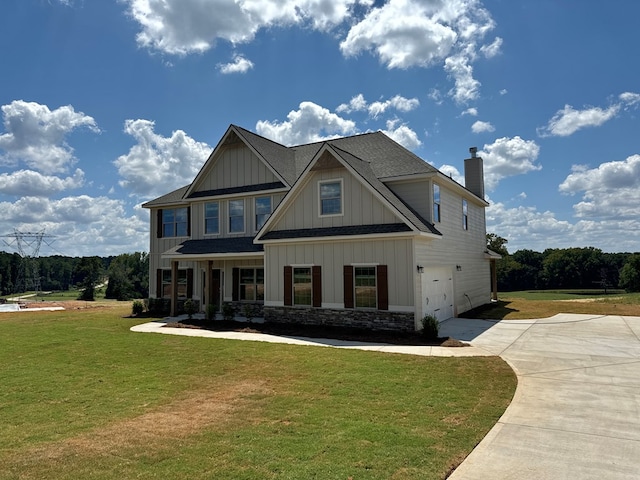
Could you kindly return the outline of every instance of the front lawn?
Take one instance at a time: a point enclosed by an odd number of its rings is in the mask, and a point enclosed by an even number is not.
[[[140,320],[123,318],[131,312],[129,303],[118,307],[58,312],[0,313],[0,479],[154,478],[225,479],[441,479],[473,449],[504,411],[514,392],[516,380],[510,368],[499,358],[451,358],[419,357],[337,349],[134,333],[128,329]]]

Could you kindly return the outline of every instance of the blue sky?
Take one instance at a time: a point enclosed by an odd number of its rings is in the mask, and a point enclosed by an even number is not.
[[[535,2],[454,0],[277,0],[10,0],[0,4],[0,30],[3,46],[0,56],[0,235],[44,231],[56,241],[41,248],[41,255],[109,255],[148,250],[148,214],[140,204],[190,182],[231,122],[285,144],[305,143],[331,137],[381,130],[462,184],[463,160],[474,145],[485,161],[488,230],[508,239],[508,250],[594,246],[608,252],[640,251],[640,148],[638,144],[640,95],[637,28],[640,3],[624,0],[539,0]]]

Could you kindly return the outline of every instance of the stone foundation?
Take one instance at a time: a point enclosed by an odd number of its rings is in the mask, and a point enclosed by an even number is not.
[[[264,321],[276,323],[282,323],[316,325],[334,326],[356,328],[371,330],[387,330],[411,332],[415,331],[414,313],[405,312],[397,312],[373,310],[337,309],[308,308],[281,306],[276,307],[270,306],[264,306]]]

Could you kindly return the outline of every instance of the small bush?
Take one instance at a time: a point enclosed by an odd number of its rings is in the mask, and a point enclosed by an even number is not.
[[[194,314],[196,313],[197,309],[197,304],[191,299],[187,299],[184,303],[184,310],[187,315],[188,315],[188,319],[191,320]]]
[[[249,304],[244,304],[243,307],[243,313],[249,323],[252,323],[252,321],[255,315],[253,305]]]
[[[145,308],[145,306],[143,302],[139,300],[135,300],[132,304],[132,314],[136,316],[140,315],[144,312]]]
[[[225,320],[230,321],[234,319],[235,315],[235,311],[232,304],[227,302],[223,304],[222,311],[223,316]]]
[[[206,319],[209,321],[213,321],[215,318],[217,310],[217,305],[213,304],[207,304],[206,309]]]
[[[422,322],[422,335],[428,340],[437,340],[439,336],[439,323],[436,317],[428,314],[423,317]]]

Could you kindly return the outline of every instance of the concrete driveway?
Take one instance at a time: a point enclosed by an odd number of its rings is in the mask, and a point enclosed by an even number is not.
[[[513,401],[497,424],[449,478],[453,480],[546,479],[640,479],[640,317],[577,315],[562,314],[548,319],[521,321],[492,321],[452,319],[442,323],[441,334],[468,341],[476,347],[500,356],[510,364],[518,376],[518,385]]]

